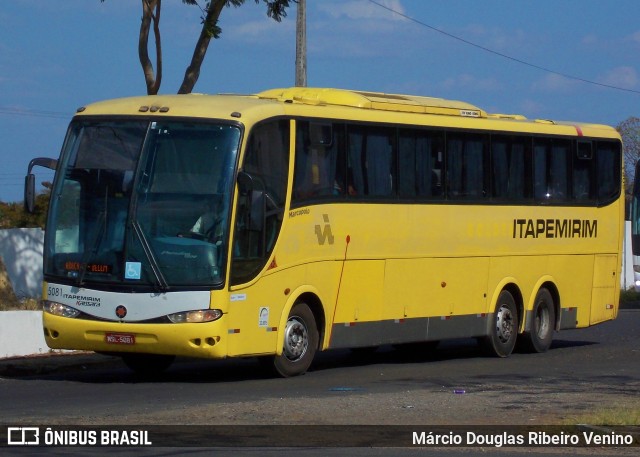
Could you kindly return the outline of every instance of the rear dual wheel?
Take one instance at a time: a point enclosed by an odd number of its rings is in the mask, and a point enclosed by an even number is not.
[[[483,343],[486,350],[489,354],[501,357],[508,357],[514,349],[517,337],[518,325],[518,313],[515,301],[511,293],[504,289],[499,296],[494,315],[494,320],[488,335],[484,339]]]
[[[547,288],[541,288],[538,292],[536,296],[532,313],[532,320],[530,325],[530,329],[522,334],[519,341],[519,347],[528,352],[535,352],[542,353],[548,350],[552,342],[556,317],[555,308],[552,295]]]

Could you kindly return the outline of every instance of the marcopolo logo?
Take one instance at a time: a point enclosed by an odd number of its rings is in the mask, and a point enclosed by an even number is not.
[[[323,214],[324,228],[320,224],[315,225],[315,233],[317,237],[319,245],[324,245],[327,241],[330,245],[334,244],[334,237],[332,233],[331,227],[328,214]]]

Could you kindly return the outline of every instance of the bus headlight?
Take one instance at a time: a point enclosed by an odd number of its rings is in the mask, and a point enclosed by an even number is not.
[[[78,316],[81,312],[76,309],[60,303],[44,300],[43,303],[43,310],[46,312],[57,316],[69,318],[74,318]]]
[[[171,314],[167,316],[173,323],[198,323],[209,322],[214,321],[222,317],[222,311],[218,309],[208,309],[204,310],[198,310],[182,312]]]

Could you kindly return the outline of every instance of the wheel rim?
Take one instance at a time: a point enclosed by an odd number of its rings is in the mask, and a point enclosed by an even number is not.
[[[536,313],[534,324],[536,333],[540,339],[544,339],[547,335],[549,331],[550,323],[549,309],[543,304],[540,304],[537,308]]]
[[[303,357],[307,350],[309,343],[309,337],[306,325],[299,317],[293,316],[288,321],[286,325],[283,352],[286,358],[293,362]]]
[[[513,335],[514,329],[513,315],[510,308],[506,305],[502,305],[499,309],[497,314],[496,329],[496,334],[501,343],[505,343],[509,341]]]

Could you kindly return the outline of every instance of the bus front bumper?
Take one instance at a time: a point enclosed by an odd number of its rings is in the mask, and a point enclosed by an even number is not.
[[[226,340],[222,331],[224,316],[217,321],[205,323],[157,324],[126,322],[105,322],[56,316],[45,312],[43,316],[43,327],[46,344],[53,349],[64,349],[116,353],[149,353],[204,358],[223,358],[227,356]]]

